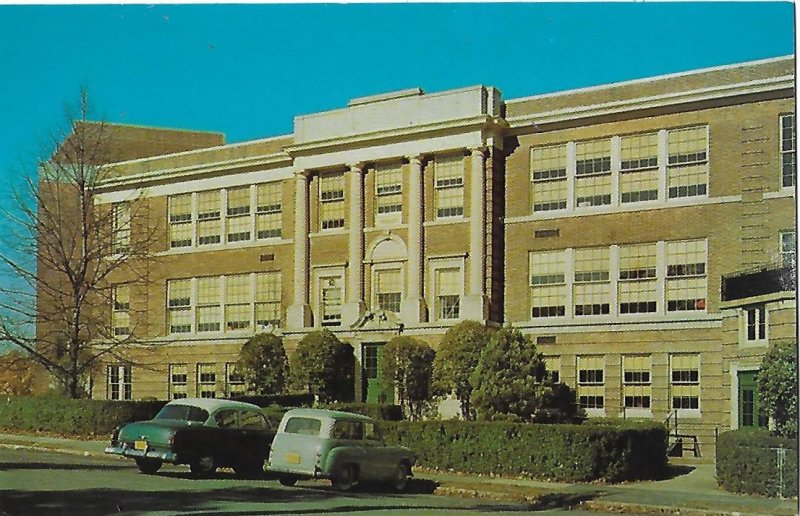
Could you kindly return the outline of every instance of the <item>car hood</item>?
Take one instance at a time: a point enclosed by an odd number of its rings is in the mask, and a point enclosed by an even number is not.
[[[152,443],[166,445],[170,436],[174,434],[176,431],[189,426],[188,421],[174,420],[151,420],[131,423],[124,426],[120,431],[118,439],[122,442],[131,442],[143,438]],[[196,424],[192,426],[200,426]]]

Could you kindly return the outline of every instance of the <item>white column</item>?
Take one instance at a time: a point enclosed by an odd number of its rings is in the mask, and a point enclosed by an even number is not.
[[[424,299],[423,278],[424,263],[423,248],[424,234],[423,221],[424,215],[423,211],[424,201],[422,165],[423,161],[422,156],[409,157],[410,166],[407,197],[408,215],[408,241],[407,290],[401,303],[400,316],[402,321],[406,324],[416,324],[425,321],[426,308]]]
[[[287,311],[287,327],[297,329],[311,326],[312,321],[309,303],[308,286],[309,263],[308,242],[308,219],[309,215],[308,188],[308,175],[304,170],[295,174],[295,218],[294,241],[294,266],[293,303]]]
[[[472,150],[470,172],[470,220],[469,261],[467,293],[464,300],[462,317],[466,319],[483,320],[487,318],[487,311],[488,307],[484,293],[485,247],[486,214],[485,203],[486,175],[485,170],[485,149],[478,148]]]
[[[366,308],[363,298],[364,225],[364,211],[363,174],[362,165],[351,165],[348,173],[349,219],[348,241],[349,251],[346,296],[346,302],[342,307],[342,325],[348,326],[354,323],[364,314]]]

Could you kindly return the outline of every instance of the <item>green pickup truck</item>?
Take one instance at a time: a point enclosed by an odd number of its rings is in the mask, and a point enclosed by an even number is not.
[[[293,409],[285,414],[280,424],[270,452],[267,470],[277,474],[281,484],[292,486],[301,478],[329,478],[334,488],[345,492],[358,482],[386,482],[399,492],[405,489],[416,460],[415,454],[406,447],[388,445],[384,442],[378,424],[370,418],[361,415],[337,411],[317,409]]]

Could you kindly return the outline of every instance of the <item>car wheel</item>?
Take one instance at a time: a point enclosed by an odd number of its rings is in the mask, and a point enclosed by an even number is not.
[[[237,475],[241,477],[250,478],[255,477],[259,475],[263,472],[263,461],[253,460],[244,461],[233,467],[234,471]]]
[[[279,477],[279,481],[281,485],[290,487],[295,485],[297,483],[298,479],[297,477],[288,475],[283,475]]]
[[[396,468],[392,480],[392,486],[396,492],[402,492],[406,489],[408,482],[409,474],[409,470],[408,466],[404,463],[399,463]]]
[[[190,469],[192,474],[197,477],[207,476],[213,474],[216,470],[216,465],[213,456],[209,454],[202,454],[190,463]]]
[[[334,470],[332,476],[332,485],[337,491],[345,492],[351,489],[355,482],[354,468],[349,465],[338,465]]]
[[[136,458],[135,461],[139,471],[145,474],[154,474],[160,469],[163,464],[161,460],[154,459],[150,459]]]

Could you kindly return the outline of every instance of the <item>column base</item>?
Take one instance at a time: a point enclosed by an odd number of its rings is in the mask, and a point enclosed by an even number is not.
[[[401,300],[400,311],[400,318],[403,323],[407,325],[414,325],[427,321],[427,307],[424,299],[420,297],[408,297]]]
[[[461,298],[460,320],[474,320],[482,322],[486,321],[488,318],[488,304],[486,296],[480,295],[466,295]]]
[[[350,327],[360,318],[366,313],[366,304],[362,301],[358,301],[353,303],[346,303],[341,306],[341,321],[343,327]]]
[[[306,304],[298,304],[292,305],[287,309],[286,323],[288,329],[301,329],[313,326],[312,325],[312,313],[310,305]]]

